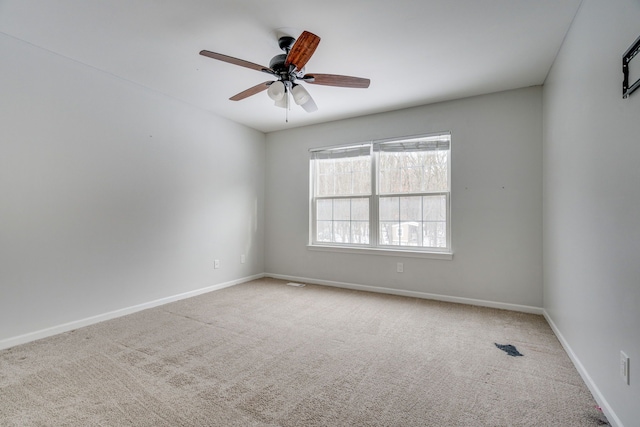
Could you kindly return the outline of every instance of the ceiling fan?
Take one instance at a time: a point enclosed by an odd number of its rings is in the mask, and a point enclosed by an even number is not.
[[[320,41],[320,37],[304,30],[298,39],[288,36],[280,37],[278,41],[280,47],[285,53],[274,56],[267,67],[240,59],[203,49],[200,54],[217,60],[252,69],[269,74],[278,79],[266,81],[243,91],[231,97],[229,100],[238,101],[266,90],[269,97],[274,100],[277,107],[289,108],[289,95],[290,93],[295,103],[308,112],[317,111],[317,106],[308,91],[299,82],[321,85],[352,88],[368,88],[370,84],[370,79],[332,74],[305,74],[305,66],[315,51]]]

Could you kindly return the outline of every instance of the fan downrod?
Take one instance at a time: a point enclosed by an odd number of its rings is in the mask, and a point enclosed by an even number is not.
[[[293,45],[296,39],[290,36],[284,36],[279,38],[278,43],[280,48],[287,53],[289,52]]]

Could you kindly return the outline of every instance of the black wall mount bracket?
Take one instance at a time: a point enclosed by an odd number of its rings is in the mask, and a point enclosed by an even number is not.
[[[623,99],[625,99],[635,91],[640,85],[640,78],[634,82],[629,83],[629,65],[632,60],[640,52],[640,37],[639,37],[624,54],[622,60],[622,68],[624,77],[623,82]],[[637,60],[634,62],[634,66],[640,67],[640,55]]]

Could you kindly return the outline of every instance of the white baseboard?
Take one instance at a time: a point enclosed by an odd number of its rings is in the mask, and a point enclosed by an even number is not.
[[[561,344],[594,397],[599,406],[602,408],[604,414],[611,425],[615,427],[624,427],[622,423],[600,391],[581,362],[548,313],[543,309],[543,315]]]
[[[32,332],[18,336],[0,340],[0,350],[51,336],[119,317],[187,298],[218,290],[253,280],[263,278],[265,274],[258,274],[226,282],[167,297],[141,304],[116,310],[98,315],[66,323],[37,331]]]
[[[543,308],[537,307],[490,301],[450,296],[413,291],[381,287],[323,280],[293,276],[265,273],[265,277],[290,281],[329,286],[350,289],[412,297],[448,302],[479,306],[543,315]]]

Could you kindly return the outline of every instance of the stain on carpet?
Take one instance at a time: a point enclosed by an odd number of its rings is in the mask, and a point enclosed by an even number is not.
[[[523,356],[516,348],[516,347],[510,344],[500,344],[494,343],[496,347],[504,351],[510,356]]]

